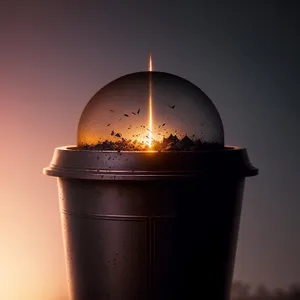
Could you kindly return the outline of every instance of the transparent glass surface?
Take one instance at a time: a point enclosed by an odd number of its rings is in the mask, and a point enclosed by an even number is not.
[[[182,78],[168,73],[153,71],[155,72],[139,72],[126,75],[111,82],[98,91],[90,100],[84,109],[79,122],[77,138],[78,147],[102,150],[113,150],[136,151],[142,150],[175,151],[198,151],[209,148],[224,148],[224,133],[222,121],[216,108],[212,102],[197,86]]]

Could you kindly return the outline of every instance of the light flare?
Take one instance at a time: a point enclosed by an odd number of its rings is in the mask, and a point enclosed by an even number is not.
[[[151,72],[153,71],[152,60],[152,56],[150,51],[148,67],[149,75],[149,126],[148,124],[149,128],[149,147],[151,147],[152,143],[152,139],[153,121],[153,116],[152,109],[153,105],[152,100],[152,76]]]
[[[149,72],[153,71],[152,59],[152,55],[150,51],[149,57],[148,70],[149,71],[151,71]]]

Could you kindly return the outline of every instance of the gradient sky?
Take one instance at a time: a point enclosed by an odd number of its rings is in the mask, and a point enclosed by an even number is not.
[[[116,1],[1,1],[0,3],[0,111],[1,138],[0,205],[0,299],[12,300],[29,299],[61,300],[67,294],[56,180],[42,175],[42,168],[48,165],[55,147],[76,143],[77,122],[86,103],[103,85],[124,74],[147,69],[147,57],[150,50],[153,54],[154,69],[179,75],[198,85],[214,102],[222,117],[226,135],[226,143],[246,147],[254,165],[260,168],[260,176],[247,179],[236,261],[235,277],[255,285],[262,282],[271,288],[282,287],[300,279],[300,232],[299,169],[300,163],[299,120],[300,104],[299,100],[300,34],[297,1],[177,1],[140,1],[136,0]]]

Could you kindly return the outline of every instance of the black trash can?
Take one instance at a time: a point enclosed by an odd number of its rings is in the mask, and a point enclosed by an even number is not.
[[[222,150],[197,152],[139,152],[95,151],[81,150],[75,147],[56,148],[50,167],[45,169],[45,174],[58,177],[59,197],[71,300],[107,299],[114,300],[152,300],[203,299],[203,295],[208,294],[211,299],[228,300],[231,285],[245,177],[256,175],[258,170],[250,164],[246,150],[235,147],[226,147]]]

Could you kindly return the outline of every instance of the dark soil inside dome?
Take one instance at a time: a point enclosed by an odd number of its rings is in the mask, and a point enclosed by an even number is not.
[[[152,141],[151,147],[145,143],[134,140],[128,140],[124,138],[120,135],[119,140],[114,142],[106,140],[107,141],[100,142],[94,145],[86,145],[82,148],[87,150],[91,150],[110,151],[108,150],[117,151],[143,151],[147,150],[162,151],[193,151],[214,150],[223,149],[223,147],[216,143],[203,143],[200,139],[194,140],[190,139],[187,135],[180,139],[176,136],[171,134],[168,138],[163,138],[163,141]]]

